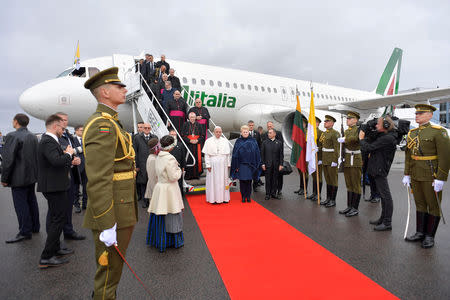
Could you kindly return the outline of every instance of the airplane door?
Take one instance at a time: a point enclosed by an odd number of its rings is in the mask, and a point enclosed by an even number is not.
[[[282,101],[286,102],[287,100],[288,102],[288,96],[286,87],[282,86],[281,85],[280,89]]]
[[[133,70],[129,70],[135,67],[134,66],[134,60],[133,56],[129,55],[113,54],[113,64],[114,66],[119,68],[119,70],[118,75],[120,79],[126,81],[124,77],[124,75],[128,73],[133,72]],[[126,71],[131,71],[129,72]]]

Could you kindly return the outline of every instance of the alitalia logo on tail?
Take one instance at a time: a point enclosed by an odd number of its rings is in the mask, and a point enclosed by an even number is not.
[[[192,106],[194,105],[194,99],[200,98],[203,106],[214,107],[231,108],[235,108],[236,104],[236,97],[227,95],[227,93],[211,94],[207,95],[205,91],[198,91],[190,90],[190,88],[187,84],[183,86],[184,89],[183,98],[186,99],[189,105]]]
[[[403,50],[399,48],[395,48],[387,64],[376,89],[376,93],[385,96],[390,95],[394,95],[398,93],[400,73],[402,57]]]

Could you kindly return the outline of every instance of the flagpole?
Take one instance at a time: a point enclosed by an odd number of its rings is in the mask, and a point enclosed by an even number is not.
[[[316,151],[316,181],[316,188],[318,203],[320,206],[320,198],[319,181],[319,170],[318,159],[318,155]]]
[[[307,197],[307,189],[305,176],[306,172],[302,172],[303,176],[304,190],[304,196],[306,200]]]

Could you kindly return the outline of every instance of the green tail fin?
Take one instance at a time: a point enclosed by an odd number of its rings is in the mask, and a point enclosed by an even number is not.
[[[403,50],[399,48],[395,48],[393,51],[391,56],[386,66],[376,89],[376,93],[383,96],[390,95],[394,95],[398,93],[400,73],[402,57]]]

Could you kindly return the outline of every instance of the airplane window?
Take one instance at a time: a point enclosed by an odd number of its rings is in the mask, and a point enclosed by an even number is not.
[[[240,84],[241,88],[241,89],[245,89],[245,88],[244,84]]]
[[[282,89],[282,93],[285,94],[286,94],[286,91],[283,87]]]
[[[328,99],[328,95],[325,95],[326,99]]]
[[[258,91],[258,86],[254,86],[255,91]]]
[[[320,98],[320,94],[318,93],[316,94],[317,98]],[[308,95],[309,97],[309,92]]]
[[[196,84],[196,79],[194,78],[192,78],[192,84]]]
[[[271,92],[271,88],[269,87],[267,87],[268,92],[270,93]]]
[[[205,80],[203,79],[201,79],[201,85],[205,85]]]
[[[88,67],[89,77],[91,77],[100,72],[100,70],[98,68],[94,67]]]
[[[295,93],[293,89],[291,89],[291,95],[294,96],[295,94]]]
[[[86,77],[86,71],[85,67],[80,67],[78,70],[74,69],[70,75],[70,76],[79,77]]]
[[[219,87],[222,87],[222,85],[221,81],[218,81],[217,84]]]
[[[209,82],[210,86],[214,86],[214,84],[213,80],[210,80]]]
[[[225,84],[227,88],[230,88],[230,84],[231,83],[227,82]]]
[[[302,92],[303,96],[307,96],[306,95],[304,91]]]
[[[334,100],[337,100],[336,96],[334,96]]]
[[[276,93],[277,93],[277,89],[275,88],[273,88],[273,92]]]
[[[69,68],[71,69],[68,69],[64,71],[57,76],[57,78],[62,77],[64,77],[68,75],[72,72],[73,68]]]
[[[186,77],[183,77],[182,81],[183,79],[183,83],[187,83],[188,82]]]
[[[261,87],[261,91],[264,92],[265,90],[265,89],[262,85]]]
[[[252,89],[251,85],[248,85],[248,89],[251,90]]]
[[[238,87],[236,83],[233,83],[233,86],[236,90],[237,88]]]

